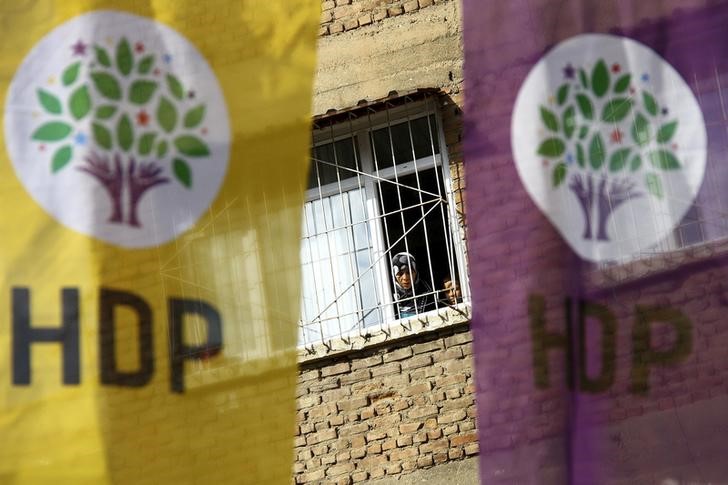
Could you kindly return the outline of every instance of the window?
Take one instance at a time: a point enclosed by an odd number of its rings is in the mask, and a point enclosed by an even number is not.
[[[454,215],[447,157],[443,151],[434,97],[421,100],[398,98],[396,102],[357,109],[317,127],[313,134],[311,169],[303,212],[301,321],[299,341],[304,345],[357,334],[366,335],[375,327],[388,324],[399,319],[395,281],[390,260],[396,253],[407,252],[415,257],[420,282],[413,287],[414,297],[426,297],[429,304],[425,310],[434,312],[453,303],[446,301],[442,290],[445,277],[455,282],[464,290],[466,286],[461,280],[464,266],[462,244]]]

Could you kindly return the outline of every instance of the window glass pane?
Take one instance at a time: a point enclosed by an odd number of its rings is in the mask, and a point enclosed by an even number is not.
[[[379,309],[376,289],[375,285],[374,272],[368,269],[372,265],[371,254],[369,250],[357,251],[356,258],[357,269],[361,276],[359,283],[359,290],[361,297],[362,318],[364,327],[381,322],[381,314]]]
[[[304,240],[301,246],[302,274],[302,318],[304,322],[303,338],[305,342],[316,341],[347,333],[372,323],[381,321],[378,308],[379,304],[371,264],[372,243],[364,211],[364,189],[358,189],[307,202],[304,208],[303,234]],[[360,222],[352,223],[353,218]]]
[[[359,170],[358,163],[359,158],[356,146],[356,137],[350,137],[335,142],[316,146],[312,152],[312,161],[310,171],[308,187],[310,189],[326,185],[357,176],[356,170]]]
[[[377,167],[381,170],[393,166],[393,156],[397,164],[410,162],[414,161],[412,143],[414,141],[414,155],[419,159],[439,153],[439,147],[434,114],[427,117],[423,117],[400,123],[373,131],[371,135],[371,140]]]

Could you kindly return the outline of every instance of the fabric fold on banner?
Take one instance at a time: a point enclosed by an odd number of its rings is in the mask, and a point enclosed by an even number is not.
[[[583,1],[505,2],[488,4],[464,0],[465,41],[467,207],[473,306],[482,483],[576,483],[723,483],[728,476],[722,441],[728,421],[728,363],[725,358],[726,266],[726,120],[723,88],[728,70],[725,24],[728,2],[686,5],[682,2]]]
[[[39,1],[0,6],[5,37],[0,64],[3,116],[0,193],[3,208],[0,262],[3,302],[0,313],[0,349],[7,356],[0,368],[0,483],[289,483],[295,416],[296,353],[300,290],[300,225],[310,137],[311,100],[319,3],[314,0],[231,1],[59,2]]]

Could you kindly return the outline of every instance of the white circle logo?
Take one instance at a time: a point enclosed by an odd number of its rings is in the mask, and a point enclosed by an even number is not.
[[[518,94],[512,116],[511,137],[514,158],[520,178],[532,199],[581,258],[593,261],[617,260],[640,253],[670,234],[690,207],[702,183],[706,161],[706,131],[703,117],[694,95],[675,69],[649,48],[628,38],[598,34],[585,34],[568,39],[555,47],[532,68]]]
[[[9,87],[4,115],[6,146],[15,171],[27,191],[52,217],[73,230],[125,248],[151,247],[169,241],[195,224],[217,194],[227,171],[230,143],[228,115],[221,89],[209,65],[193,45],[179,33],[162,24],[146,18],[114,11],[95,11],[67,21],[42,38],[22,62]]]

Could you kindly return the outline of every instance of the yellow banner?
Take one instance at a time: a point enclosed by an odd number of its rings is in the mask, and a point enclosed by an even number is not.
[[[299,223],[306,175],[318,0],[214,1],[56,1],[4,2],[0,8],[4,40],[0,47],[0,74],[3,120],[0,160],[0,296],[0,476],[0,483],[289,483],[294,425],[295,352],[299,306]]]

